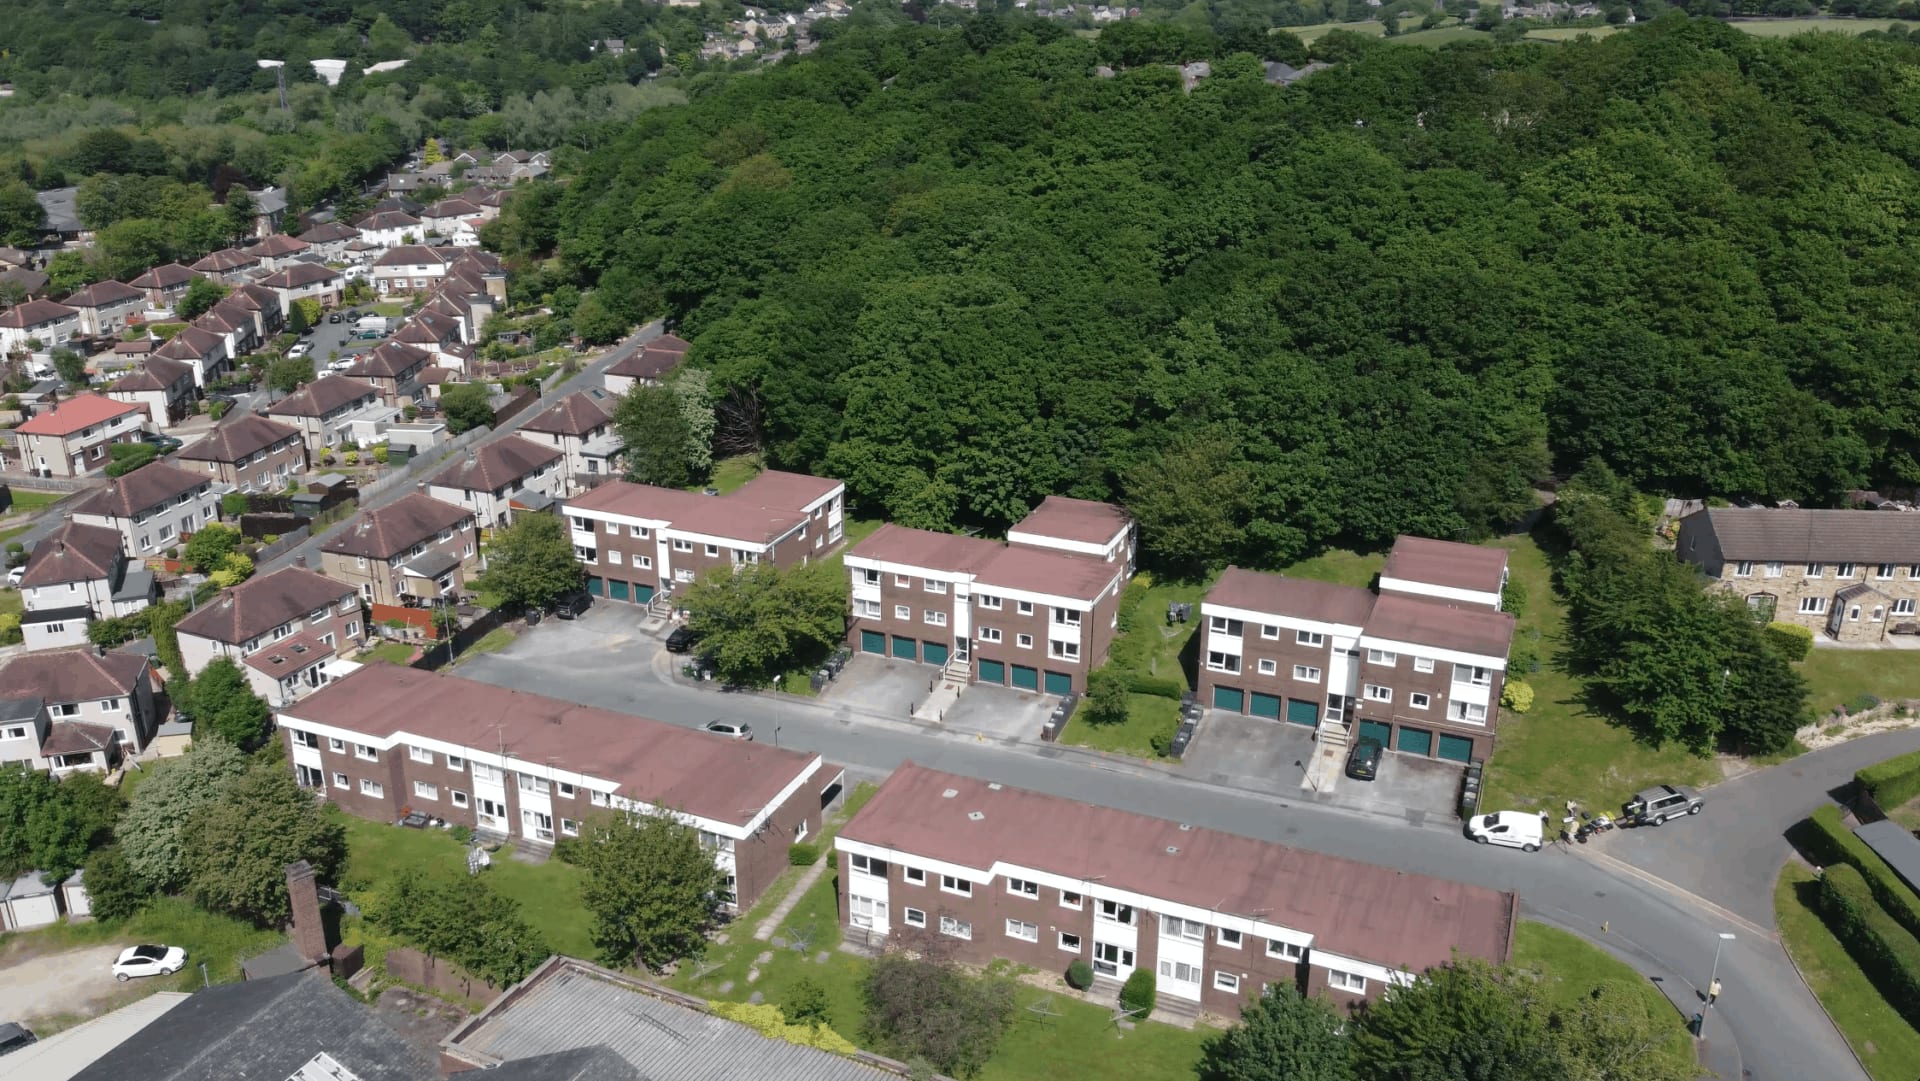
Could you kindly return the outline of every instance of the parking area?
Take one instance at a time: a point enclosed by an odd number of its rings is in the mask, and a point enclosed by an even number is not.
[[[822,690],[819,696],[821,701],[865,712],[903,719],[909,718],[915,706],[927,698],[940,673],[937,666],[901,661],[894,661],[872,654],[856,653],[847,663],[838,677]]]
[[[1038,694],[989,685],[976,684],[966,688],[946,713],[943,727],[953,731],[971,733],[1004,742],[1038,739],[1043,725],[1060,700],[1059,696]]]
[[[618,671],[648,668],[663,651],[664,620],[649,617],[643,607],[597,599],[580,618],[565,621],[549,615],[534,627],[523,629],[514,641],[500,650],[498,655],[508,659],[538,661],[562,670],[574,667],[609,667]],[[482,656],[469,663],[484,661]]]
[[[1455,814],[1463,768],[1456,763],[1389,753],[1383,757],[1377,780],[1359,781],[1330,770],[1317,789],[1304,786],[1305,768],[1316,749],[1314,729],[1220,710],[1208,710],[1183,760],[1188,774],[1214,783],[1295,796],[1305,794],[1372,812],[1412,818]]]

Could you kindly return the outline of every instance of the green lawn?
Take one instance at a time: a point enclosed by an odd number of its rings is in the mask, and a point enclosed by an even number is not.
[[[1693,1055],[1684,1020],[1668,999],[1634,968],[1575,935],[1532,921],[1522,921],[1517,929],[1513,959],[1514,967],[1538,972],[1547,1003],[1552,1006],[1572,1006],[1598,984],[1612,980],[1634,988],[1651,1016],[1671,1023],[1671,1033],[1665,1051],[1692,1062]]]
[[[396,641],[384,641],[362,653],[358,660],[362,662],[385,661],[399,665],[405,665],[411,661],[416,651],[412,644]]]
[[[1562,42],[1574,40],[1583,35],[1589,35],[1597,39],[1619,32],[1620,28],[1608,25],[1584,27],[1549,27],[1529,30],[1526,35],[1527,40]]]
[[[128,983],[125,995],[112,1001],[115,1007],[157,991],[190,991],[201,987],[201,962],[207,964],[207,978],[216,984],[240,980],[239,960],[260,954],[278,946],[285,936],[277,931],[256,929],[251,924],[203,911],[182,898],[161,896],[152,901],[143,911],[127,921],[90,921],[57,924],[43,929],[9,934],[0,946],[0,966],[12,956],[26,951],[49,952],[105,944],[150,942],[182,947],[187,951],[187,967],[172,977],[156,977]]]
[[[39,511],[73,494],[68,492],[48,492],[14,488],[12,492],[12,510],[18,512]]]
[[[32,522],[21,525],[4,530],[0,530],[0,543],[11,541],[27,532],[34,527]]]
[[[1170,737],[1179,724],[1179,704],[1174,700],[1153,695],[1129,694],[1128,699],[1128,715],[1125,723],[1105,725],[1091,724],[1084,716],[1086,704],[1083,700],[1059,738],[1062,743],[1152,759],[1161,757],[1153,750],[1151,739],[1158,732]]]
[[[1191,688],[1193,681],[1192,657],[1183,656],[1200,629],[1199,604],[1208,587],[1207,583],[1156,582],[1144,571],[1128,586],[1122,597],[1121,631],[1110,647],[1107,664],[1118,670],[1179,680]],[[1172,601],[1193,604],[1193,616],[1185,623],[1167,623],[1167,610]]]
[[[19,615],[24,612],[24,601],[23,594],[17,589],[0,589],[0,614],[8,614]]]
[[[1492,36],[1489,32],[1466,26],[1453,25],[1406,32],[1386,40],[1400,44],[1434,47],[1457,41],[1478,40],[1491,40]]]
[[[1343,30],[1366,36],[1377,37],[1384,36],[1384,25],[1377,21],[1366,21],[1362,22],[1333,22],[1303,26],[1283,27],[1277,28],[1283,31],[1297,36],[1304,42],[1310,43],[1334,30]]]
[[[389,317],[397,317],[405,314],[406,306],[405,302],[378,302],[370,306],[373,314]]]
[[[1896,650],[1853,650],[1817,647],[1799,667],[1809,686],[1809,703],[1817,717],[1825,718],[1834,707],[1848,704],[1863,694],[1871,694],[1884,700],[1920,697],[1920,651]]]
[[[764,463],[758,455],[743,455],[720,460],[714,464],[710,481],[706,484],[694,486],[695,491],[711,486],[724,495],[733,492],[764,470]]]
[[[517,636],[516,630],[509,626],[502,626],[490,631],[464,650],[460,655],[462,659],[499,651],[514,641]]]
[[[1294,563],[1282,569],[1281,573],[1289,576],[1363,588],[1370,587],[1386,561],[1384,553],[1364,555],[1349,551],[1337,550]]]
[[[1920,1036],[1870,982],[1821,919],[1817,911],[1813,873],[1791,860],[1783,869],[1775,890],[1776,916],[1782,942],[1821,1003],[1876,1081],[1909,1081],[1920,1074]]]
[[[1897,23],[1911,24],[1910,20],[1875,18],[1799,18],[1774,20],[1730,21],[1728,25],[1755,36],[1782,37],[1806,32],[1821,31],[1845,34],[1858,34],[1874,31],[1884,31]]]
[[[1553,589],[1547,556],[1530,537],[1504,538],[1499,545],[1509,550],[1511,577],[1525,587],[1528,597],[1516,637],[1538,635],[1539,672],[1509,674],[1526,680],[1536,692],[1532,709],[1524,715],[1502,710],[1497,747],[1485,775],[1481,807],[1487,810],[1548,808],[1559,814],[1564,801],[1571,798],[1592,809],[1615,809],[1633,793],[1654,783],[1701,785],[1719,776],[1711,759],[1695,758],[1676,746],[1657,750],[1636,740],[1627,729],[1591,712],[1580,702],[1581,684],[1558,664],[1565,630],[1565,609]]]

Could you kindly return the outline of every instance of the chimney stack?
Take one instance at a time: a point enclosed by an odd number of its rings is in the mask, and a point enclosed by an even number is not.
[[[307,860],[301,860],[286,866],[286,881],[291,904],[291,935],[294,945],[303,959],[315,965],[328,963],[329,953],[313,869]]]

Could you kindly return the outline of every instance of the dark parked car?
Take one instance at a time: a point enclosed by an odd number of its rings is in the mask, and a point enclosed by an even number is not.
[[[141,436],[143,441],[156,447],[162,453],[168,453],[180,449],[183,444],[181,440],[175,437],[162,434],[146,433]]]
[[[37,1037],[29,1030],[14,1022],[0,1023],[0,1057],[37,1042]]]
[[[1377,778],[1378,769],[1384,748],[1379,740],[1371,736],[1358,738],[1353,746],[1344,771],[1348,777],[1360,780],[1371,781]]]
[[[343,316],[340,312],[329,313],[327,320],[328,324],[340,324],[343,320]]]
[[[556,604],[554,612],[557,617],[564,620],[577,619],[587,611],[591,604],[591,597],[584,591],[578,591],[562,597]]]
[[[690,627],[683,624],[672,631],[665,640],[665,646],[669,653],[688,653],[699,640],[701,635]]]

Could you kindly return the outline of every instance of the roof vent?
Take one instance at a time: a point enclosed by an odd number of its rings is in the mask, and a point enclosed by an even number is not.
[[[1000,791],[1003,787],[999,782],[990,782],[988,786],[991,791]]]
[[[1177,846],[1173,846],[1169,845],[1165,850],[1167,854],[1178,854],[1180,850]]]
[[[1181,831],[1191,831],[1193,827],[1190,823],[1183,823],[1178,824]]]
[[[982,821],[985,817],[984,813],[979,811],[970,811],[967,816],[970,821]]]
[[[942,793],[942,798],[951,799],[957,797],[958,793],[957,789],[949,788]]]

